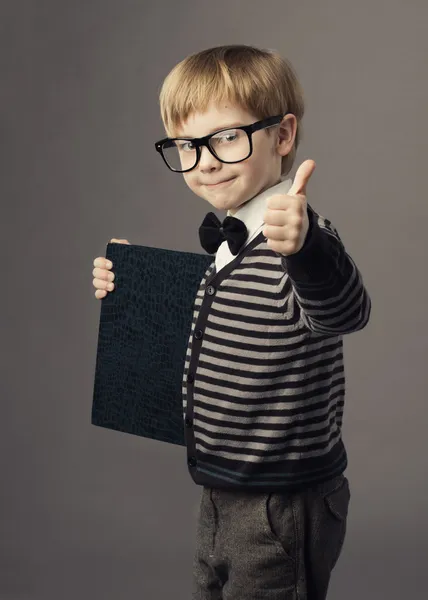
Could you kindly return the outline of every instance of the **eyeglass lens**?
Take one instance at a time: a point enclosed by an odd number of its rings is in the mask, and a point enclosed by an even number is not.
[[[209,142],[212,149],[217,156],[221,161],[233,163],[243,160],[249,156],[250,152],[250,143],[247,133],[241,129],[231,129],[226,131],[222,131],[210,138]],[[197,153],[196,148],[190,140],[176,139],[165,143],[162,148],[165,159],[172,170],[181,171],[193,168],[197,162]]]

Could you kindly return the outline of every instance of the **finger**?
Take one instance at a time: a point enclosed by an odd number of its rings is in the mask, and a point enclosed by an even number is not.
[[[263,232],[264,236],[268,239],[276,240],[280,240],[284,238],[284,231],[283,227],[273,226],[269,225],[264,228]]]
[[[269,197],[266,202],[266,206],[268,210],[279,210],[286,211],[296,205],[296,199],[292,197],[287,194],[276,194]]]
[[[288,194],[286,195],[278,195],[278,194],[268,198],[267,203],[267,207],[268,211],[276,212],[280,211],[289,213],[292,212],[302,212],[304,205],[304,200],[300,197],[293,196]]]
[[[302,226],[303,222],[303,216],[299,213],[290,213],[279,210],[274,210],[266,215],[265,226],[277,226],[289,228],[297,228]]]
[[[107,292],[106,291],[97,289],[95,292],[95,296],[97,299],[101,299],[105,297],[107,294]]]
[[[102,269],[111,269],[113,265],[112,262],[107,259],[103,257],[98,257],[93,261],[93,265]]]
[[[104,290],[111,291],[114,289],[114,285],[112,282],[97,278],[93,278],[93,286],[98,289]]]
[[[264,225],[281,226],[288,222],[289,217],[287,215],[284,210],[269,209],[265,214],[264,223],[266,224]]]
[[[286,240],[288,241],[277,241],[267,239],[267,245],[274,251],[283,254],[288,255],[294,253],[296,250],[296,245],[294,241]]]
[[[114,281],[115,277],[114,273],[106,269],[96,268],[94,268],[92,272],[93,277],[96,278],[104,280],[113,281]]]
[[[282,240],[288,240],[293,241],[298,239],[300,234],[300,228],[293,226],[269,226],[264,227],[263,234],[264,236],[269,239],[281,241]]]

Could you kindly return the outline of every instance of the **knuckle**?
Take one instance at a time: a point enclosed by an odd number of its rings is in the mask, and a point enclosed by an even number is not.
[[[289,217],[289,225],[296,228],[301,226],[303,220],[301,215],[296,213],[295,213]]]
[[[295,243],[292,241],[286,241],[284,244],[284,251],[287,253],[291,253],[294,251],[295,247]]]

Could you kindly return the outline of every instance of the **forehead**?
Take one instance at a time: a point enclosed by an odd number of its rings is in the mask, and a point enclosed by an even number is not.
[[[205,111],[194,111],[183,121],[175,128],[175,135],[185,137],[202,137],[221,129],[243,125],[250,124],[258,119],[247,110],[237,105],[230,102],[224,102],[217,104],[210,104]]]

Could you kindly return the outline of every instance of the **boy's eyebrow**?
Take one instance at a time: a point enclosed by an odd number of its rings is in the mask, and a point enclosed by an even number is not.
[[[218,126],[210,130],[208,134],[205,135],[208,135],[225,129],[229,129],[237,127],[243,127],[242,122],[236,121],[229,124],[221,125],[223,126]],[[189,138],[194,139],[197,137],[195,136],[191,136],[183,134],[175,137]],[[203,136],[197,136],[200,137],[205,137]]]

